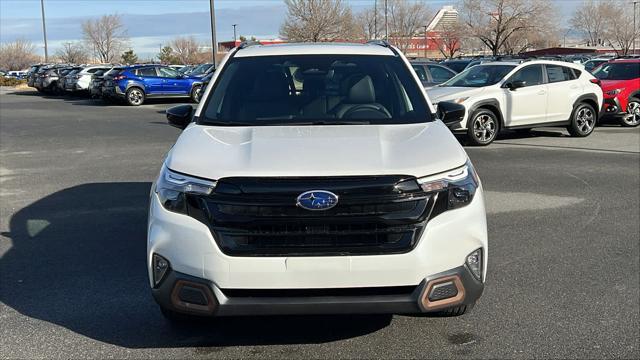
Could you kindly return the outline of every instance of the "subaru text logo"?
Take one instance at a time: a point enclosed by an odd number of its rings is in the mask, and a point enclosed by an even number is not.
[[[313,190],[302,193],[298,196],[296,205],[304,209],[309,210],[327,210],[332,208],[337,205],[338,201],[338,196],[329,191],[319,190]]]

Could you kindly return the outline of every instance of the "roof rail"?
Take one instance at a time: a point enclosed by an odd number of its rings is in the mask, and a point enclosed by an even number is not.
[[[391,47],[390,43],[386,40],[381,40],[373,39],[375,40],[370,40],[365,43],[368,44],[369,44],[381,46],[390,48]]]
[[[260,45],[262,44],[258,41],[252,40],[246,40],[242,42],[241,43],[238,47],[239,49],[243,49],[252,46],[256,45]]]

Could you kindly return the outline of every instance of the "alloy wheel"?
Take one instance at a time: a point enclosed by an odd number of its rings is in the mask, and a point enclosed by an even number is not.
[[[132,89],[129,93],[128,98],[131,104],[138,105],[142,104],[143,95],[141,91],[137,89]]]
[[[576,123],[577,127],[582,134],[587,134],[591,132],[595,124],[595,117],[593,112],[590,108],[586,107],[582,107],[576,114]]]
[[[627,107],[627,114],[623,119],[624,122],[628,125],[633,126],[637,126],[640,122],[640,103],[636,101],[630,101]]]
[[[496,133],[497,129],[497,125],[495,120],[490,116],[486,114],[481,114],[474,119],[473,126],[473,131],[475,136],[479,141],[483,142],[487,142],[493,139]]]

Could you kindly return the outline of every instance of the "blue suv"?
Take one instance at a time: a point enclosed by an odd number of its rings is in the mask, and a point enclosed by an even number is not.
[[[202,88],[202,79],[199,77],[182,75],[175,69],[167,66],[157,65],[136,65],[121,68],[119,71],[106,78],[103,87],[103,96],[110,98],[120,98],[125,100],[129,105],[136,106],[143,104],[146,98],[188,97],[195,101],[199,98],[200,92]]]

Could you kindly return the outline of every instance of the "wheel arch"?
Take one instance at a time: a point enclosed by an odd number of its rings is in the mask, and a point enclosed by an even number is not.
[[[125,89],[125,93],[131,89],[132,88],[136,87],[143,91],[143,93],[146,97],[146,92],[144,84],[140,82],[135,81],[131,81],[129,82],[128,82],[126,87]]]
[[[600,110],[598,102],[598,98],[595,94],[591,93],[587,93],[589,94],[584,94],[578,97],[575,101],[573,105],[574,110],[576,106],[581,103],[586,103],[592,106],[595,111],[596,121],[596,122],[599,121],[599,113],[601,109]],[[568,120],[571,121],[571,119]]]
[[[479,109],[486,109],[491,111],[495,114],[498,119],[498,122],[500,127],[499,131],[505,128],[505,121],[502,113],[500,107],[499,101],[496,99],[487,99],[476,102],[470,109],[469,112],[469,117],[467,120],[467,129],[471,119],[471,115]]]

